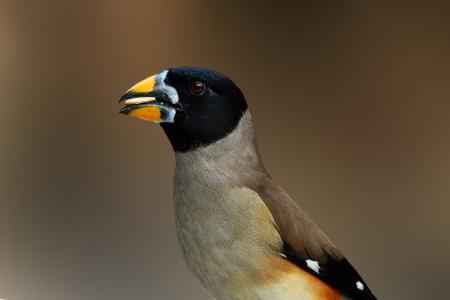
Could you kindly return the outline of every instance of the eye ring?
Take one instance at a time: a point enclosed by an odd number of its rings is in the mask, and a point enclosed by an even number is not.
[[[200,96],[204,94],[206,91],[206,85],[204,82],[200,81],[194,81],[189,85],[189,89],[190,93],[196,96]]]

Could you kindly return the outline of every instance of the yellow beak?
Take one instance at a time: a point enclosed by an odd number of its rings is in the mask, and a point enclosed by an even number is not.
[[[158,75],[153,75],[136,84],[127,91],[121,98],[119,102],[120,102],[126,105],[120,111],[120,113],[144,120],[157,123],[164,122],[173,122],[176,111],[175,107],[172,106],[165,95],[164,90],[158,86]]]
[[[132,87],[130,88],[128,92],[131,92],[136,94],[143,93],[147,93],[152,91],[155,85],[156,81],[156,75],[153,75],[139,82]]]

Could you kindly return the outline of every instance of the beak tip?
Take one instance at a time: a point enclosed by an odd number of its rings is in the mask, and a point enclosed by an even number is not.
[[[118,102],[120,103],[126,100],[128,95],[128,93],[127,93],[122,96],[120,98]]]
[[[127,115],[128,115],[129,111],[129,110],[125,108],[121,108],[123,109],[120,109],[118,113],[120,114]]]
[[[131,90],[126,91],[121,97],[120,96],[119,103],[126,101],[124,100],[126,100],[130,99],[134,97],[136,97],[136,93],[135,93]]]

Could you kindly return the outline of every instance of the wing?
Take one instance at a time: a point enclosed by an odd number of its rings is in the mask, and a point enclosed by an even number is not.
[[[272,214],[284,243],[284,254],[288,260],[322,280],[348,297],[352,299],[372,300],[376,298],[358,273],[325,234],[312,221],[300,207],[291,199],[287,193],[269,179],[268,178],[264,185],[257,190],[259,194]]]

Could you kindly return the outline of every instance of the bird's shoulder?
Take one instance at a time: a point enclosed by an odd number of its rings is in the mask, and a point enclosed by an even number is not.
[[[272,215],[283,242],[283,253],[287,259],[296,265],[325,282],[351,299],[364,299],[371,300],[376,299],[364,281],[358,273],[338,249],[324,233],[290,197],[283,189],[273,182],[271,178],[267,178],[264,182],[254,189],[263,201]]]

